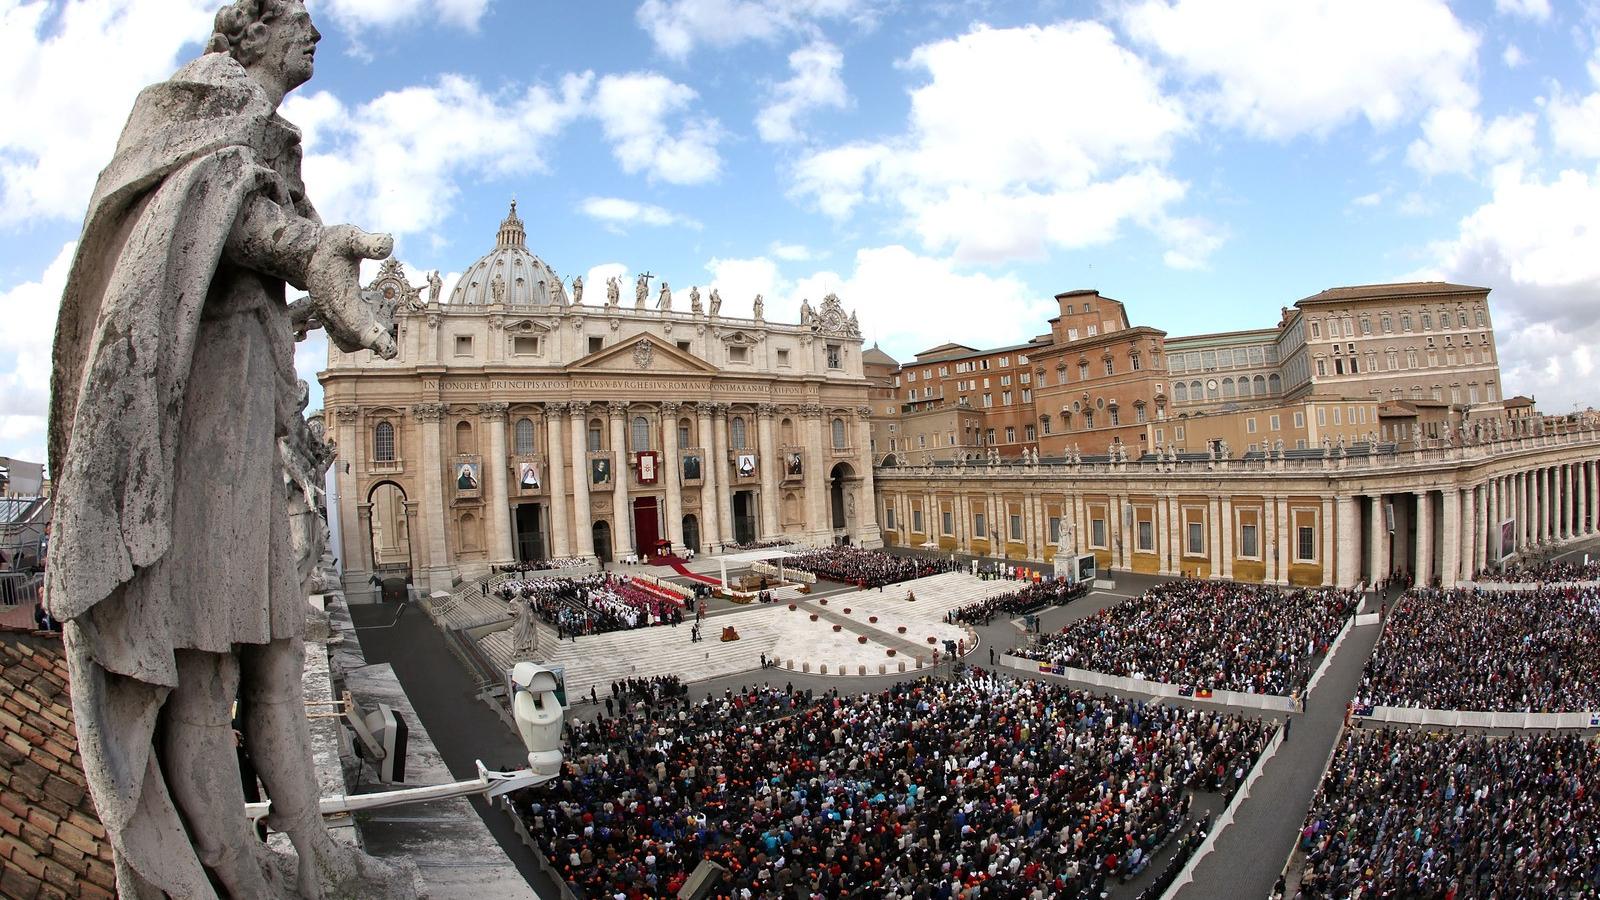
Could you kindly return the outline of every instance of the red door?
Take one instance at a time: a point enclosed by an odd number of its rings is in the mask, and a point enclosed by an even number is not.
[[[635,546],[634,551],[642,557],[651,552],[660,538],[658,525],[657,502],[655,497],[644,497],[635,500],[633,506],[633,514]]]

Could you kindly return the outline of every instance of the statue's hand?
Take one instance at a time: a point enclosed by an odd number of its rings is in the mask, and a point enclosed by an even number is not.
[[[396,354],[392,311],[384,312],[378,303],[363,297],[359,285],[359,273],[361,259],[386,259],[393,250],[393,238],[386,234],[371,234],[349,225],[335,225],[325,229],[311,258],[306,277],[307,286],[320,321],[335,345],[344,353],[368,348],[383,359],[392,359]]]

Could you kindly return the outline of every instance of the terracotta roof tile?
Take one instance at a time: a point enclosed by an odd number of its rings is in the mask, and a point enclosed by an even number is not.
[[[34,900],[41,898],[112,898],[115,885],[109,845],[94,808],[81,767],[67,690],[68,679],[59,638],[0,631],[0,897]]]

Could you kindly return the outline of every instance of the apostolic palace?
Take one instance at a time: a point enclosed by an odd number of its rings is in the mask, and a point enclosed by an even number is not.
[[[326,421],[339,450],[332,501],[347,585],[402,570],[438,587],[497,565],[551,559],[617,559],[779,542],[903,547],[1051,564],[1059,552],[1094,555],[1098,568],[1276,583],[1353,585],[1393,577],[1453,584],[1526,546],[1593,532],[1600,515],[1599,443],[1591,414],[1543,417],[1529,399],[1503,397],[1486,288],[1433,282],[1332,288],[1284,307],[1274,328],[1181,337],[1131,322],[1124,304],[1091,290],[1062,292],[1047,331],[1027,342],[990,350],[945,343],[901,364],[862,342],[856,318],[833,296],[802,306],[798,325],[767,321],[759,296],[751,319],[723,316],[718,293],[674,295],[668,284],[569,284],[529,249],[514,203],[489,252],[467,268],[447,297],[435,272],[418,288],[390,261],[367,289],[398,305],[398,354],[392,361],[331,350],[324,383]]]

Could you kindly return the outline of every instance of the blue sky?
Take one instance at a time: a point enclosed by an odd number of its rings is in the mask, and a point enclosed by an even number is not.
[[[948,339],[980,346],[1016,342],[1044,330],[1054,292],[1090,286],[1128,303],[1132,319],[1176,334],[1273,325],[1279,307],[1332,285],[1439,277],[1491,286],[1506,392],[1534,393],[1547,411],[1592,403],[1600,309],[1600,3],[1517,0],[997,2],[882,0],[652,0],[579,4],[498,0],[318,0],[310,5],[323,36],[314,80],[288,98],[282,112],[305,131],[307,185],[324,218],[392,232],[414,282],[436,267],[447,281],[487,250],[510,197],[518,198],[532,248],[565,277],[652,271],[681,291],[717,285],[733,315],[763,292],[769,318],[793,317],[800,300],[837,292],[871,337],[899,359]],[[87,197],[138,89],[194,57],[207,34],[216,0],[0,1],[0,338],[0,454],[41,459],[53,315]],[[310,381],[326,345],[309,341],[297,361]]]

